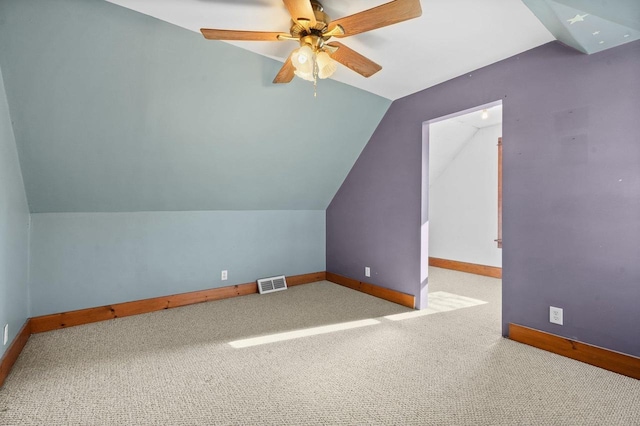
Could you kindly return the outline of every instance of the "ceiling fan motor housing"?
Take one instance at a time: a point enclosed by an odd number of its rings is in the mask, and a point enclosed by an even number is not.
[[[292,19],[289,35],[282,32],[247,31],[201,28],[204,37],[211,40],[270,41],[299,41],[301,47],[290,54],[275,78],[273,83],[289,83],[299,70],[294,66],[292,58],[297,51],[299,57],[302,50],[315,61],[333,64],[332,60],[337,62],[365,77],[369,77],[381,70],[381,66],[337,41],[327,42],[333,37],[344,38],[398,23],[421,16],[422,12],[420,0],[392,0],[378,6],[332,21],[324,11],[323,6],[316,0],[282,0]],[[333,71],[323,68],[319,72],[320,79],[329,77]],[[306,63],[306,57],[300,64]]]
[[[304,25],[304,21],[292,21],[292,25],[290,31],[291,36],[302,39],[303,37],[311,35],[318,37],[322,37],[323,33],[327,29],[329,24],[331,21],[329,16],[324,11],[323,7],[319,2],[311,1],[311,4],[316,21],[316,25],[312,27]],[[329,37],[326,37],[325,42]]]

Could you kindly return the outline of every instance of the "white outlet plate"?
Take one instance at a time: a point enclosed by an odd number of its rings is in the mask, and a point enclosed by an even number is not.
[[[370,267],[365,267],[365,275],[366,277],[370,277],[371,276],[370,273]]]
[[[6,345],[8,341],[8,324],[5,324],[4,328],[3,337],[3,345]]]
[[[228,278],[228,271],[226,270],[222,270],[221,275],[221,280],[227,280]]]
[[[563,309],[561,308],[550,306],[550,316],[549,321],[554,324],[563,325]]]

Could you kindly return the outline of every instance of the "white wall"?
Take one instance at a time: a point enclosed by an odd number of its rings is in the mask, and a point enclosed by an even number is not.
[[[434,181],[430,182],[429,205],[429,256],[439,258],[499,267],[502,265],[502,253],[494,241],[497,237],[497,143],[502,131],[501,124],[479,129]],[[431,133],[430,144],[437,144],[438,140]]]

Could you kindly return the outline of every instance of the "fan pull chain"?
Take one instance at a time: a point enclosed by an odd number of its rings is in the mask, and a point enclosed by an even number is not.
[[[319,72],[318,66],[316,61],[314,59],[313,77],[314,75],[314,98],[317,98],[317,86],[318,70]]]

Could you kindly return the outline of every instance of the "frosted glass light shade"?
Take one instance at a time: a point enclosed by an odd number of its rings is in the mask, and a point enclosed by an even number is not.
[[[313,71],[315,62],[314,53],[312,49],[307,45],[305,45],[294,51],[291,58],[293,66],[296,70],[303,74],[313,74]]]
[[[295,71],[294,69],[294,74],[299,77],[305,80],[314,82],[314,78],[313,73],[304,73],[296,69]]]
[[[316,60],[318,68],[318,78],[325,79],[331,76],[337,69],[337,65],[335,61],[330,57],[328,53],[322,51],[316,55]]]

